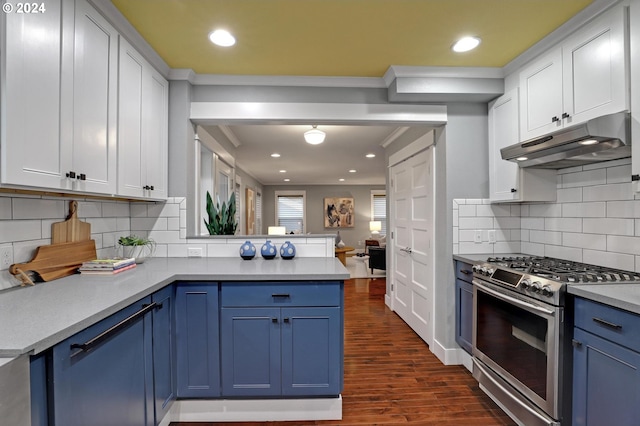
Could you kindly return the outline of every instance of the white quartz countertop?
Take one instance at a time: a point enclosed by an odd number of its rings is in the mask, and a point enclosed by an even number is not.
[[[26,353],[37,354],[58,343],[78,332],[175,281],[290,281],[299,280],[310,281],[343,280],[349,278],[349,273],[337,258],[296,258],[289,260],[278,259],[266,260],[259,258],[245,260],[239,258],[158,258],[150,259],[131,270],[112,276],[75,275],[29,287],[16,288],[0,292],[0,357],[11,357]]]
[[[640,315],[640,284],[628,283],[624,284],[584,284],[586,285],[574,284],[568,286],[568,293],[608,305],[635,313]]]

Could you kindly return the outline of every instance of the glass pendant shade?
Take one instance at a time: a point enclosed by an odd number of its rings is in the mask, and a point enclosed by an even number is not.
[[[319,144],[323,142],[325,138],[326,134],[320,130],[317,129],[317,126],[314,125],[312,130],[310,130],[304,133],[304,137],[306,142],[313,145]]]

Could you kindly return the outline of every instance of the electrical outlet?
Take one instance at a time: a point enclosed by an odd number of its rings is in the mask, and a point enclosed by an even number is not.
[[[0,246],[0,270],[4,270],[9,268],[13,263],[13,247],[10,245]]]
[[[480,230],[475,230],[474,233],[474,242],[477,243],[481,243],[482,241],[482,231]]]
[[[203,255],[202,248],[188,248],[188,257],[202,257]]]
[[[496,231],[494,230],[489,230],[488,233],[488,239],[489,243],[493,244],[496,243]]]

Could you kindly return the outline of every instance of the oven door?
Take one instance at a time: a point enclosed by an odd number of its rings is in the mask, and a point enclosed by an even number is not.
[[[507,411],[527,424],[555,424],[560,417],[559,410],[560,328],[562,308],[549,305],[519,295],[506,289],[474,278],[473,337],[474,375],[485,388],[493,389],[492,394]]]

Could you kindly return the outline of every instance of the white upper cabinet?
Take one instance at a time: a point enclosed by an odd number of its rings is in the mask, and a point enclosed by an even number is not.
[[[552,201],[556,199],[556,170],[528,169],[520,168],[517,164],[509,161],[503,160],[499,149],[518,143],[519,139],[518,87],[509,91],[490,104],[488,113],[489,121],[489,150],[490,198],[492,202]]]
[[[119,101],[118,158],[118,195],[162,199],[167,198],[168,174],[168,162],[167,158],[168,148],[168,82],[152,68],[125,40],[121,38],[120,45],[119,72],[120,88]]]
[[[1,182],[6,184],[56,188],[62,184],[66,170],[63,168],[60,123],[61,31],[61,0],[47,0],[45,13],[33,14],[4,14],[0,19],[5,19],[5,30],[2,35],[2,88],[4,92],[0,123],[2,134],[0,157]]]
[[[629,109],[629,97],[628,73],[625,60],[626,42],[625,32],[626,8],[618,6],[600,16],[565,40],[561,45],[535,61],[521,71],[520,76],[521,99],[520,104],[520,115],[521,119],[520,140],[528,140],[562,128],[583,122],[592,118]]]
[[[117,156],[117,87],[118,33],[107,21],[84,0],[76,0],[73,72],[73,144],[71,169],[79,178],[72,189],[90,192],[114,194],[116,190]]]

